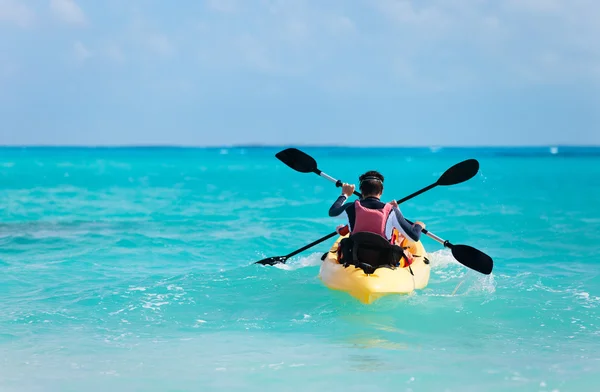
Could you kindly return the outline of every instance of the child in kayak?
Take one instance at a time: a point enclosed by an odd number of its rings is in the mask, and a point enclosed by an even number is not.
[[[342,187],[342,193],[329,209],[329,217],[335,217],[345,213],[349,224],[338,226],[337,231],[340,235],[345,235],[349,232],[353,233],[364,232],[370,232],[381,235],[392,244],[401,246],[405,239],[416,242],[420,240],[421,232],[426,225],[418,220],[413,226],[404,218],[395,200],[389,203],[383,203],[380,199],[383,192],[383,186],[384,178],[382,174],[376,171],[368,171],[359,177],[359,187],[362,198],[353,202],[344,203],[353,193],[356,185],[344,183]],[[411,259],[408,263],[410,266]]]

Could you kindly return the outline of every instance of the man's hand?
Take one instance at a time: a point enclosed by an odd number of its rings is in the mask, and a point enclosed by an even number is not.
[[[352,196],[354,192],[355,188],[355,186],[354,184],[350,184],[344,183],[342,187],[342,193],[348,197]]]

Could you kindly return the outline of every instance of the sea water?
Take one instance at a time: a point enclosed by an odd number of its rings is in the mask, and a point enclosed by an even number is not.
[[[406,218],[424,221],[431,232],[453,243],[471,245],[494,258],[494,271],[489,277],[466,268],[454,260],[449,250],[424,235],[423,240],[433,267],[428,287],[409,295],[385,297],[368,306],[343,293],[327,289],[318,278],[320,256],[331,247],[331,239],[275,267],[252,264],[265,257],[284,255],[333,231],[344,220],[328,217],[328,209],[341,190],[317,175],[294,172],[273,156],[282,148],[242,148],[2,148],[0,156],[0,391],[206,391],[229,390],[299,391],[597,391],[600,387],[600,148],[462,149],[394,149],[304,148],[327,174],[351,183],[365,170],[379,170],[385,175],[384,201],[399,199],[434,182],[446,169],[465,158],[479,159],[480,173],[464,184],[435,188],[401,205]]]

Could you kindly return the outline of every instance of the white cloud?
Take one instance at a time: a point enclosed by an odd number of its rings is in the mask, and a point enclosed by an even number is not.
[[[133,51],[141,49],[149,53],[163,57],[168,57],[174,55],[176,51],[176,46],[172,39],[154,24],[152,20],[138,13],[136,13],[131,20],[127,28],[127,32],[121,36],[119,42],[112,42],[121,46],[130,46],[126,51]]]
[[[349,18],[345,16],[341,15],[335,15],[330,18],[329,25],[330,30],[335,34],[343,35],[345,34],[352,33],[356,32],[356,27],[353,21]]]
[[[6,22],[14,24],[20,27],[29,27],[34,23],[35,17],[33,10],[32,10],[21,2],[13,0],[0,0],[0,22]]]
[[[226,13],[230,13],[236,11],[239,7],[239,3],[235,0],[207,0],[206,5],[211,9],[220,12]]]
[[[310,30],[307,23],[303,21],[299,20],[290,20],[285,23],[285,35],[293,41],[302,41],[308,39],[310,34]]]
[[[88,59],[93,56],[92,52],[82,43],[80,41],[76,41],[73,46],[73,48],[76,58],[79,63],[83,63],[84,62]]]
[[[113,44],[111,44],[106,47],[104,54],[112,61],[116,63],[124,63],[125,61],[125,56],[122,50],[119,45]]]
[[[254,3],[253,7],[237,8],[235,13],[223,18],[205,18],[195,25],[195,31],[188,31],[187,37],[194,37],[194,41],[179,42],[182,47],[192,48],[197,53],[202,66],[220,70],[250,70],[272,75],[285,75],[296,78],[310,77],[314,70],[318,72],[319,67],[326,67],[325,73],[335,73],[334,63],[344,62],[340,53],[352,46],[356,47],[357,29],[352,17],[357,17],[350,12],[353,6],[347,6],[345,1],[333,0],[334,5],[303,0],[266,0]],[[353,76],[345,76],[338,82],[331,85],[341,85],[346,80],[353,80]]]
[[[251,68],[265,72],[275,71],[276,67],[271,60],[267,49],[263,43],[253,37],[248,35],[243,35],[238,42],[238,48],[242,62]]]
[[[144,41],[147,47],[154,52],[162,56],[168,56],[174,53],[175,49],[171,42],[165,34],[159,33],[151,32],[153,33],[145,33]]]
[[[599,82],[597,71],[600,61],[600,46],[594,37],[600,37],[600,2],[593,0],[510,0],[499,2],[457,0],[450,2],[439,0],[420,2],[404,0],[377,0],[372,3],[375,10],[390,22],[385,47],[403,59],[399,64],[395,74],[405,76],[405,82],[414,83],[417,79],[424,85],[436,84],[457,87],[512,83],[548,83],[581,80],[581,76]],[[463,83],[447,83],[453,79]]]
[[[87,23],[85,14],[81,8],[77,4],[74,0],[50,0],[50,6],[55,16],[65,23],[77,26],[82,26]]]
[[[482,0],[430,0],[425,2],[404,0],[368,0],[319,2],[303,0],[261,0],[248,7],[242,0],[207,0],[202,6],[228,15],[205,14],[188,17],[183,10],[176,18],[159,18],[161,8],[135,6],[123,28],[115,33],[110,23],[106,22],[105,45],[95,47],[94,54],[119,63],[126,62],[147,61],[150,56],[167,58],[177,53],[177,60],[199,59],[200,65],[219,73],[252,71],[304,81],[315,88],[344,91],[408,88],[424,91],[436,91],[538,83],[569,82],[589,79],[599,81],[600,47],[594,37],[600,36],[600,25],[597,21],[600,0],[508,0],[501,2]],[[63,20],[85,22],[85,15],[72,0],[51,0],[55,8],[72,17]],[[83,60],[89,58],[91,51],[83,45],[77,50]]]
[[[316,2],[304,0],[265,0],[254,3],[253,7],[240,8],[243,3],[237,4],[236,12],[224,18],[202,18],[202,30],[195,35],[195,41],[178,40],[180,47],[192,48],[201,54],[202,65],[221,70],[253,70],[272,75],[282,75],[305,80],[320,89],[347,91],[361,86],[366,89],[407,88],[429,92],[468,89],[508,88],[525,84],[579,83],[586,80],[599,83],[600,46],[596,37],[600,37],[600,0],[509,0],[497,2],[486,0],[369,0]],[[213,0],[212,7],[233,10],[229,4]],[[376,76],[364,76],[363,69]]]
[[[536,12],[559,12],[565,5],[569,6],[566,2],[559,0],[509,0],[504,4],[513,9],[519,9],[527,11]]]
[[[450,16],[445,11],[443,6],[434,4],[420,7],[413,6],[413,2],[406,0],[376,0],[372,3],[384,16],[393,20],[398,23],[407,27],[422,26],[428,26],[428,28],[438,30],[448,27],[450,20]]]
[[[18,67],[13,63],[2,61],[0,61],[0,80],[6,79],[10,79],[16,75],[17,75],[18,71]]]

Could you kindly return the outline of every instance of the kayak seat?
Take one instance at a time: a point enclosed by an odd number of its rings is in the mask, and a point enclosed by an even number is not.
[[[347,238],[340,240],[340,258],[339,262],[346,267],[353,265],[357,268],[361,268],[367,275],[372,274],[379,268],[390,268],[394,269],[400,265],[400,261],[404,254],[403,249],[396,245],[391,244],[388,240],[378,234],[367,232],[358,232],[351,235]]]

